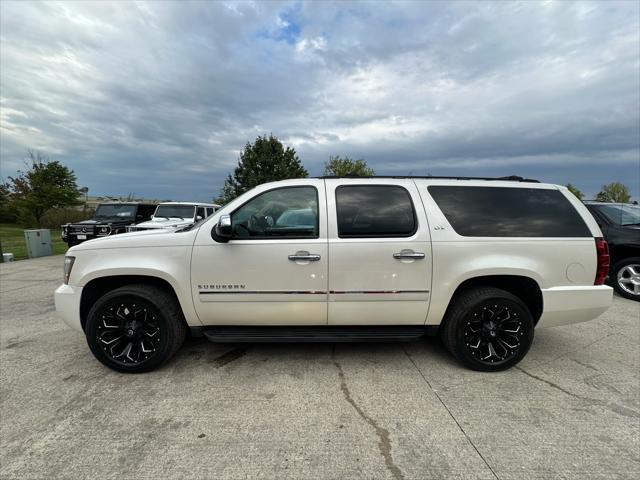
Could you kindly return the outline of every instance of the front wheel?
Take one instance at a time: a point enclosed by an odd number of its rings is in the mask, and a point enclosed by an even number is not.
[[[631,300],[640,301],[640,258],[637,257],[633,258],[628,258],[616,263],[611,269],[610,280],[615,290],[622,296]]]
[[[172,294],[163,289],[148,285],[130,285],[113,290],[98,299],[88,314],[85,331],[88,344],[95,357],[102,363],[116,371],[127,373],[135,373],[151,371],[172,357],[183,343],[187,329],[180,308]]]
[[[518,363],[527,353],[532,343],[534,335],[534,323],[530,311],[519,298],[506,291],[491,287],[477,287],[458,294],[450,307],[440,331],[443,342],[450,352],[464,365],[474,370],[485,371],[498,371],[507,369]]]

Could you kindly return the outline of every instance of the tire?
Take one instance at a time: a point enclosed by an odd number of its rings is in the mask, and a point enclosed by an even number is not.
[[[619,295],[631,300],[640,301],[640,257],[632,257],[621,260],[612,266],[610,272],[610,283]]]
[[[90,310],[85,327],[87,342],[94,356],[105,365],[114,370],[125,373],[139,373],[153,370],[169,360],[177,351],[184,341],[187,331],[187,326],[177,301],[171,292],[155,286],[141,284],[125,286],[112,291],[99,298]]]
[[[529,309],[519,298],[506,291],[491,287],[476,287],[457,294],[449,308],[440,331],[441,339],[446,347],[460,363],[471,369],[479,371],[498,371],[505,370],[517,364],[527,353],[533,341],[534,333],[534,321]]]

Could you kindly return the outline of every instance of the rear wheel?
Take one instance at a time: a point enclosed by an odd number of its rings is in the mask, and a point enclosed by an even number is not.
[[[131,285],[116,289],[99,298],[89,312],[85,329],[88,344],[95,357],[101,362],[114,370],[126,373],[135,373],[153,370],[172,357],[183,343],[187,329],[177,302],[171,293],[157,287],[146,285]]]
[[[637,257],[633,258],[628,258],[616,263],[611,269],[610,281],[617,292],[624,297],[633,300],[640,301],[640,258]]]
[[[518,363],[527,353],[532,343],[534,335],[534,324],[532,316],[525,304],[517,297],[506,291],[491,287],[477,287],[458,294],[449,309],[440,331],[443,342],[456,359],[469,368],[481,371],[498,371],[507,369]]]

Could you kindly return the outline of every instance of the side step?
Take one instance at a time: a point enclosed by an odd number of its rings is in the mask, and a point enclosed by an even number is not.
[[[200,331],[208,340],[218,343],[244,343],[299,342],[305,343],[326,342],[368,342],[411,341],[416,340],[430,333],[427,327],[411,325],[409,326],[285,326],[260,327],[216,326],[205,327]]]

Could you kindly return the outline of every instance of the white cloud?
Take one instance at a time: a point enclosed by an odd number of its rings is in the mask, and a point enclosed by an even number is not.
[[[1,2],[1,57],[0,154],[2,175],[12,175],[28,148],[38,148],[70,164],[93,192],[115,194],[132,191],[156,197],[207,199],[216,194],[243,145],[258,135],[274,133],[295,147],[310,172],[320,174],[322,162],[332,153],[364,158],[380,173],[500,174],[523,173],[556,182],[570,181],[588,192],[609,180],[630,180],[638,184],[640,109],[639,8],[637,2],[467,3],[412,2],[404,3],[336,3],[242,2],[181,4],[165,2],[35,3]]]

